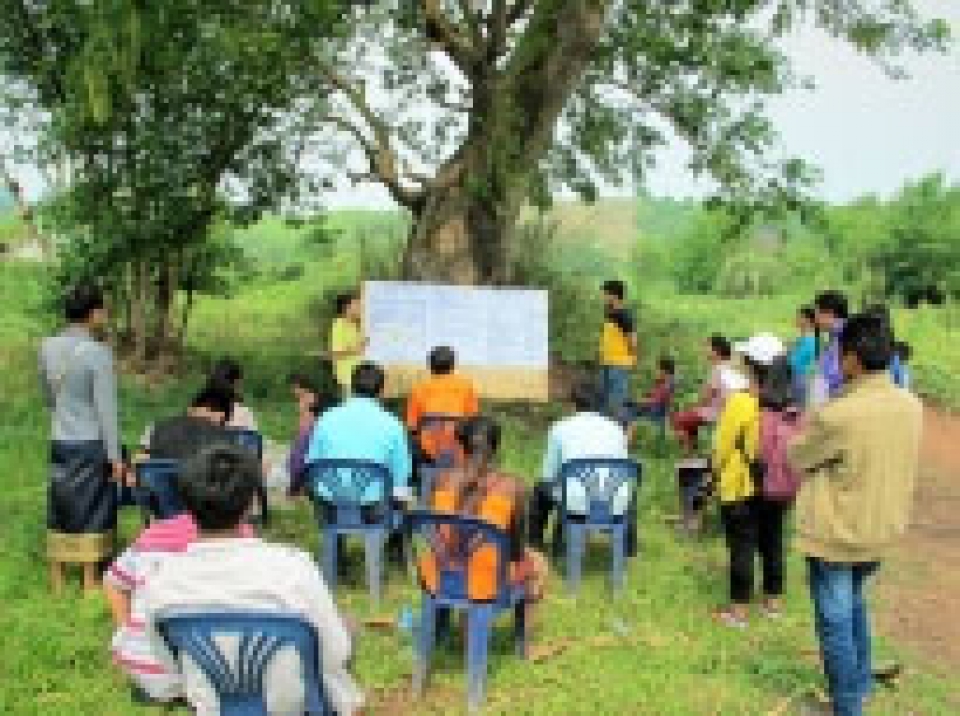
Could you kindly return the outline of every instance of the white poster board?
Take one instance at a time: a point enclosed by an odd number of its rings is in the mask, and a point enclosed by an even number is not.
[[[433,347],[445,345],[454,349],[463,372],[476,379],[484,396],[499,399],[547,400],[548,394],[549,350],[548,297],[546,290],[479,288],[406,282],[367,282],[364,286],[364,331],[369,340],[366,357],[388,368],[388,394],[404,394],[413,382],[425,373],[427,356]]]

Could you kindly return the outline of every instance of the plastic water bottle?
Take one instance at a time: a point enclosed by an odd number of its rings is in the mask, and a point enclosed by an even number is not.
[[[414,637],[416,629],[416,622],[413,610],[410,605],[405,604],[401,609],[397,622],[398,630],[410,638]]]

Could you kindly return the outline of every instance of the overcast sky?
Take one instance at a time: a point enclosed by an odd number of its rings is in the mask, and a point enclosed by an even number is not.
[[[816,31],[806,30],[788,39],[786,49],[798,74],[815,76],[818,86],[814,91],[797,90],[770,102],[771,116],[781,133],[784,154],[803,157],[822,169],[821,196],[833,201],[843,201],[869,193],[890,195],[906,181],[940,170],[957,182],[960,177],[960,0],[914,0],[915,5],[924,16],[947,18],[958,41],[949,55],[906,56],[903,63],[911,75],[907,80],[893,81],[882,70],[845,44]],[[664,151],[647,187],[653,194],[679,197],[701,195],[703,191],[685,169],[684,154],[678,147]],[[392,204],[385,191],[373,185],[330,194],[324,198],[330,206],[388,206]],[[29,172],[19,174],[35,195],[41,188],[36,176]]]
[[[910,72],[910,79],[893,81],[878,67],[845,44],[816,31],[806,30],[790,38],[785,48],[798,74],[815,76],[818,87],[812,91],[797,90],[770,102],[770,114],[781,134],[785,154],[804,157],[822,170],[821,194],[831,201],[843,201],[869,193],[890,195],[907,181],[941,169],[954,180],[960,180],[960,9],[960,0],[914,0],[915,7],[925,16],[946,18],[951,24],[958,46],[948,55],[905,56],[903,64]],[[663,153],[647,187],[656,195],[695,196],[703,192],[685,169],[683,152],[675,147]],[[390,205],[385,192],[375,187],[363,187],[330,196],[332,205]]]

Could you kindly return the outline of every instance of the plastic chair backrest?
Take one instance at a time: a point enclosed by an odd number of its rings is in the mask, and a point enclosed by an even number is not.
[[[491,545],[495,547],[497,555],[497,570],[496,579],[497,591],[496,602],[508,605],[510,597],[509,567],[510,561],[510,545],[509,538],[505,531],[483,520],[471,517],[420,510],[409,512],[406,519],[412,538],[421,538],[435,558],[438,572],[438,587],[436,596],[453,601],[469,602],[467,568],[473,555],[484,546]]]
[[[230,428],[227,432],[237,445],[254,453],[259,461],[263,456],[263,436],[258,432],[253,430],[236,428]]]
[[[185,509],[177,489],[177,478],[181,470],[181,463],[175,460],[151,459],[136,464],[137,486],[135,493],[137,501],[148,514],[157,519],[166,519],[182,513]]]
[[[567,519],[569,510],[569,492],[571,483],[579,486],[583,491],[587,510],[585,516],[589,522],[604,523],[611,523],[622,519],[623,514],[615,514],[614,501],[624,484],[630,483],[631,497],[635,494],[640,478],[640,465],[631,459],[592,458],[568,460],[561,467],[559,478],[561,489],[561,513],[563,519]]]
[[[389,522],[392,515],[392,502],[393,484],[391,472],[386,466],[372,461],[345,459],[322,459],[311,463],[307,467],[307,481],[311,498],[329,500],[336,510],[336,522],[341,525],[360,526],[364,524],[362,508],[381,507],[384,520]],[[317,490],[320,485],[324,486],[326,494],[322,494]],[[370,495],[374,495],[376,499],[370,499]]]
[[[158,628],[174,655],[187,654],[209,681],[218,696],[222,716],[268,716],[264,693],[264,677],[271,662],[282,649],[294,648],[301,659],[307,714],[321,715],[330,713],[322,686],[320,653],[316,631],[311,624],[298,615],[273,612],[185,612],[178,610],[158,615]],[[217,638],[226,636],[239,638],[235,659],[225,654]]]

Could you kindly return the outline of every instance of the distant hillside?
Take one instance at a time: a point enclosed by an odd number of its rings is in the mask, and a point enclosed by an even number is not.
[[[558,238],[561,242],[592,245],[620,259],[628,258],[641,237],[657,241],[670,241],[684,234],[701,207],[694,201],[642,197],[638,198],[612,198],[602,199],[593,204],[571,201],[558,203],[546,213],[547,219],[558,223]],[[291,228],[277,217],[268,217],[237,234],[239,239],[248,252],[266,261],[283,262],[290,259],[312,227]],[[350,209],[331,211],[327,217],[326,227],[348,241],[361,235],[401,231],[406,219],[399,211]],[[536,211],[527,208],[522,214],[521,221],[534,219]]]
[[[13,198],[5,188],[0,187],[0,216],[14,207],[14,202]]]
[[[696,201],[642,197],[635,198],[602,199],[591,205],[579,202],[565,202],[557,204],[546,216],[558,223],[559,238],[563,241],[590,243],[611,253],[620,258],[627,258],[641,237],[657,241],[670,241],[684,235],[700,210],[700,204]]]

